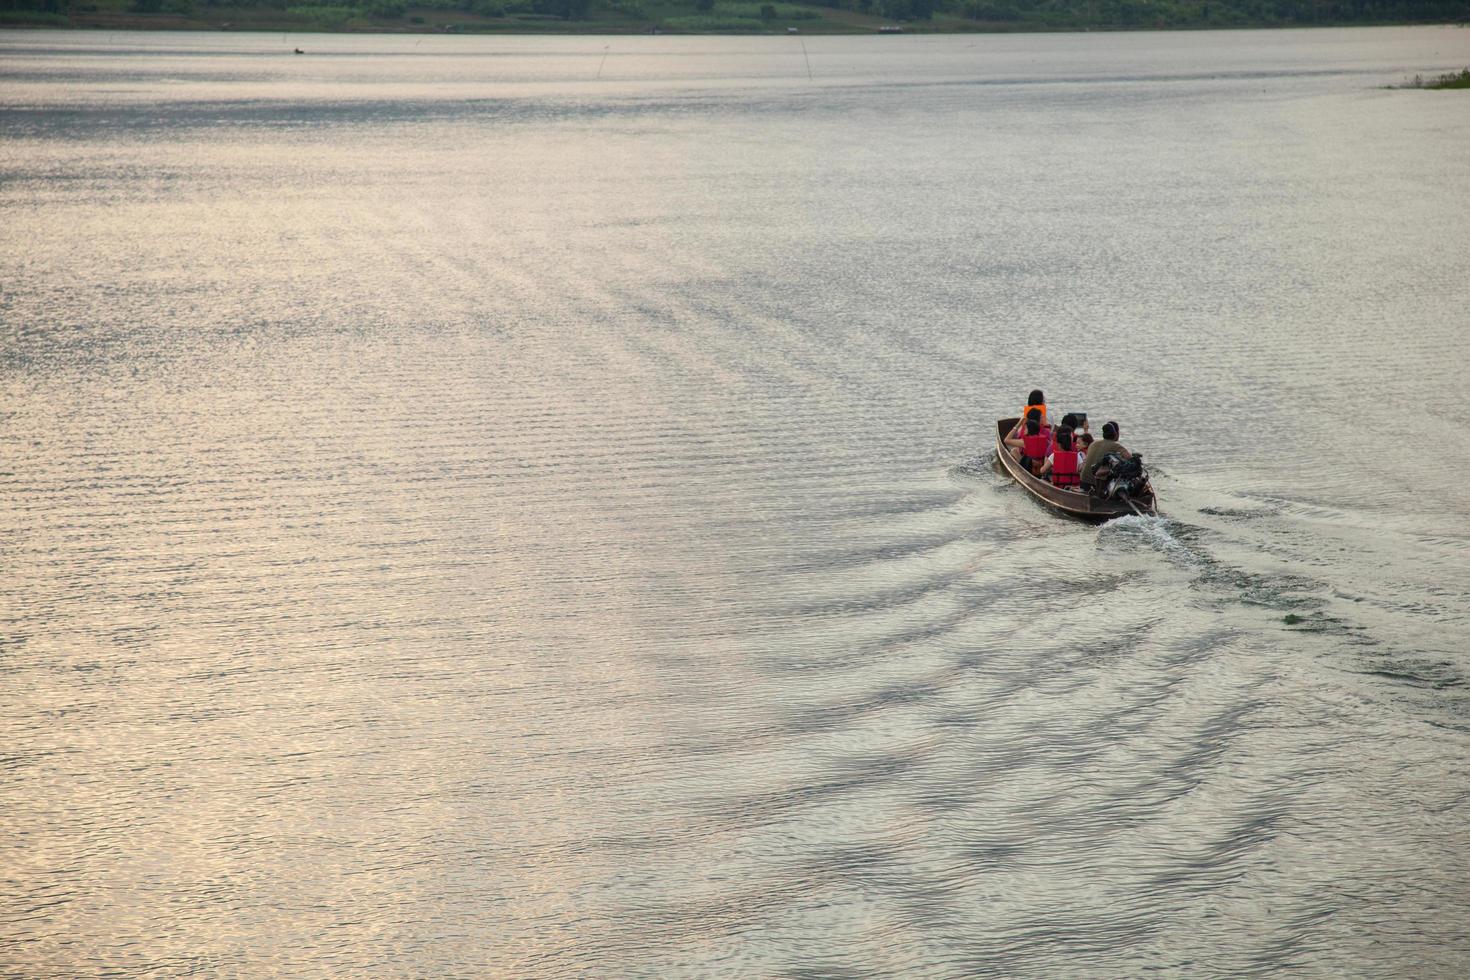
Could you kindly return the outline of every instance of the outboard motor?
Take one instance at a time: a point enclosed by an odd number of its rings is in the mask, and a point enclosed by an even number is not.
[[[1148,483],[1148,476],[1143,464],[1143,456],[1136,454],[1125,460],[1110,453],[1103,460],[1110,465],[1110,471],[1106,482],[1103,486],[1103,496],[1109,499],[1116,499],[1139,496]]]

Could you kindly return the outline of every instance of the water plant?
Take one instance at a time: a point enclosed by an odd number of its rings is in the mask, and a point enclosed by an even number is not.
[[[1470,88],[1470,66],[1458,72],[1451,72],[1426,79],[1423,75],[1415,75],[1411,81],[1404,85],[1398,87],[1417,89],[1465,89]]]

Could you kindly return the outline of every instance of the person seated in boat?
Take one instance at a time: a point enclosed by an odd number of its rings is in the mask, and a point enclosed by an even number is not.
[[[1050,431],[1041,425],[1041,412],[1034,408],[1029,412],[1024,424],[1024,435],[1018,436],[1014,434],[1006,438],[1005,442],[1013,458],[1020,462],[1030,474],[1035,475],[1043,463],[1050,450],[1051,436]]]
[[[1064,425],[1058,428],[1054,447],[1044,462],[1038,475],[1043,478],[1049,478],[1051,483],[1059,488],[1078,489],[1079,483],[1079,472],[1083,457],[1074,447],[1073,439],[1074,431],[1071,427]]]
[[[1024,429],[1026,421],[1033,411],[1040,411],[1041,425],[1049,428],[1047,409],[1043,392],[1039,389],[1034,389],[1028,397],[1027,404],[1018,415],[1017,422],[1008,436],[1019,438],[1025,435]]]
[[[1018,416],[1023,420],[1029,417],[1030,412],[1034,409],[1039,410],[1041,414],[1041,424],[1049,427],[1047,408],[1043,392],[1039,389],[1034,389],[1028,397],[1026,406]]]
[[[1131,453],[1118,441],[1120,432],[1117,422],[1109,420],[1102,426],[1102,438],[1094,441],[1087,450],[1079,475],[1081,484],[1086,489],[1098,482],[1098,469],[1106,456],[1113,453],[1123,459],[1131,458]]]
[[[1043,393],[1039,388],[1031,392],[1028,398],[1028,403],[1018,416],[1017,421],[1007,438],[1022,438],[1025,434],[1025,425],[1027,420],[1033,412],[1040,412],[1041,425],[1049,430],[1047,410]]]
[[[1052,439],[1052,449],[1055,450],[1057,435],[1062,427],[1072,429],[1074,448],[1080,436],[1085,433],[1091,438],[1087,430],[1087,423],[1085,417],[1079,418],[1075,413],[1069,413],[1064,416],[1060,427],[1053,430]]]

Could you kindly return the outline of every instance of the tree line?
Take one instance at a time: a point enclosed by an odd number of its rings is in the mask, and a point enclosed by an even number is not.
[[[13,22],[28,11],[50,22],[66,22],[71,15],[120,10],[141,14],[211,15],[231,10],[272,10],[315,27],[334,28],[349,22],[370,27],[372,21],[424,20],[423,14],[451,12],[489,20],[518,16],[567,22],[634,23],[692,32],[779,29],[780,25],[821,20],[820,8],[851,11],[891,21],[924,23],[944,15],[948,26],[985,30],[1269,26],[1470,21],[1470,0],[813,0],[809,3],[726,0],[648,0],[647,7],[642,0],[0,0],[0,15]]]

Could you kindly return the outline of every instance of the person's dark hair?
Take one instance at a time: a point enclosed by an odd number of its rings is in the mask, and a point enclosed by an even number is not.
[[[1041,410],[1038,408],[1030,408],[1027,413],[1027,420],[1030,421],[1035,420],[1039,425],[1042,415]]]
[[[1073,430],[1071,426],[1064,425],[1058,429],[1056,440],[1058,447],[1064,451],[1073,451]]]
[[[1083,432],[1080,436],[1080,442],[1084,447],[1089,446],[1093,443],[1094,437],[1089,432]]]
[[[1104,423],[1102,430],[1103,438],[1111,440],[1117,440],[1119,436],[1119,429],[1118,424],[1114,421],[1109,421]]]
[[[1068,413],[1063,417],[1062,424],[1063,426],[1074,429],[1078,427],[1079,421],[1074,413]]]
[[[1037,405],[1044,404],[1045,400],[1043,392],[1039,389],[1034,389],[1030,394],[1027,405]]]
[[[1027,434],[1032,436],[1040,434],[1040,423],[1039,418],[1034,416],[1027,419]]]

